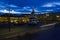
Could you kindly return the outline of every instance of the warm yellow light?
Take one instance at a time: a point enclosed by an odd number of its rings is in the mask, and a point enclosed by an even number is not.
[[[17,20],[14,20],[15,23],[18,24]]]
[[[57,18],[60,17],[60,16],[56,16]]]
[[[24,19],[23,22],[25,21]]]
[[[1,16],[0,18],[2,18]]]
[[[14,22],[17,22],[17,20],[14,20]]]
[[[14,22],[17,24],[18,24],[18,22]]]
[[[11,24],[12,23],[15,21],[11,20]]]
[[[46,16],[49,16],[49,14],[46,14]]]

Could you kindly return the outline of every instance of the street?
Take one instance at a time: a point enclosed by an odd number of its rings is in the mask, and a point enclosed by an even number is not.
[[[28,25],[16,26],[17,27],[13,26],[15,27],[11,27],[10,32],[8,31],[9,29],[8,28],[2,29],[0,30],[0,34],[2,37],[3,38],[10,38],[15,37],[19,35],[22,36],[26,34],[24,33],[28,33],[32,34],[37,32],[42,31],[53,28],[55,27],[56,23],[49,23],[51,24],[46,24],[39,26],[39,24],[34,26],[35,25],[32,26],[31,24],[30,26]]]

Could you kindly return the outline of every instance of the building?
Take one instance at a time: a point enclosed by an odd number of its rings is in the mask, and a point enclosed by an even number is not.
[[[29,18],[28,24],[37,24],[38,23],[37,16],[35,13],[34,9],[33,8]]]
[[[5,13],[7,14],[0,15],[0,23],[8,23],[9,22],[18,24],[21,23],[28,23],[26,22],[31,23],[44,22],[57,22],[55,21],[60,22],[60,12],[52,13],[39,14],[35,14],[35,12],[33,8],[31,14],[21,14],[23,15],[15,14],[11,14]]]

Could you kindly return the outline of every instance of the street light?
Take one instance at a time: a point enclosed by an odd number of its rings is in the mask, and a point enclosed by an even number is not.
[[[9,12],[7,18],[8,16],[8,24],[9,28],[8,26],[9,29],[9,33],[11,31],[10,28],[11,30],[10,25],[10,7],[7,8],[9,8]]]
[[[58,19],[60,16],[56,16]]]

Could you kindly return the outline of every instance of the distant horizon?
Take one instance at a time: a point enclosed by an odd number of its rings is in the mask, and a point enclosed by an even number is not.
[[[47,14],[51,13],[55,14],[53,13],[60,13],[60,12],[36,12],[33,14],[44,14],[48,13]],[[12,14],[31,14],[31,12],[22,12],[20,13],[9,13]],[[2,14],[9,14],[7,13],[0,12],[0,16]]]

